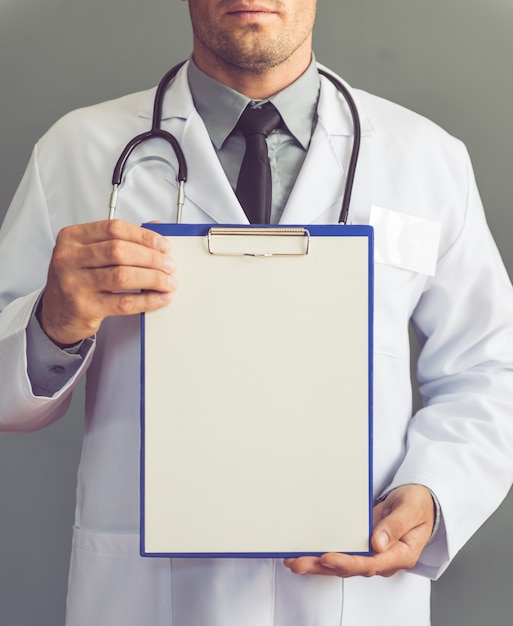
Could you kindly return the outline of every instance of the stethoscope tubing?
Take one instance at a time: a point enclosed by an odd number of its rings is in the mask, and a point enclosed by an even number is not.
[[[361,142],[361,125],[359,113],[354,99],[345,84],[332,74],[320,68],[318,70],[320,74],[328,79],[337,89],[343,95],[351,115],[353,127],[353,142],[346,180],[341,209],[339,216],[338,224],[346,224],[347,222],[357,166]]]
[[[179,187],[177,205],[177,223],[181,223],[181,218],[185,195],[184,188],[187,177],[187,162],[183,151],[175,136],[161,128],[163,105],[165,94],[170,84],[186,61],[183,61],[173,67],[163,76],[157,88],[154,101],[151,129],[136,136],[128,142],[115,165],[112,177],[112,190],[109,203],[109,219],[113,218],[116,211],[118,191],[122,181],[128,159],[136,148],[143,143],[156,138],[161,138],[171,145],[177,159],[178,167],[177,180]],[[361,141],[361,125],[357,106],[349,90],[343,82],[333,74],[319,67],[319,73],[330,81],[344,97],[352,118],[353,130],[353,143],[349,162],[341,208],[338,221],[341,225],[347,223],[359,154]]]

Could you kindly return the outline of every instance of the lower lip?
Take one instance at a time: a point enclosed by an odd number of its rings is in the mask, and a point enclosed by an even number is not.
[[[235,11],[227,14],[243,22],[251,22],[271,18],[276,14],[271,12],[257,11]]]

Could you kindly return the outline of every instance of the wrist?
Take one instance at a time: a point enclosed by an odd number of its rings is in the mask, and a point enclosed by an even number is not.
[[[43,332],[54,345],[64,350],[72,350],[79,347],[83,343],[84,337],[73,341],[61,341],[65,338],[58,337],[49,330],[43,314],[43,302],[44,294],[39,301],[35,312],[35,316]]]

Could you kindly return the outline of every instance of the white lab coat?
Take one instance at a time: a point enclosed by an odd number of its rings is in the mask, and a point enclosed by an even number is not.
[[[438,577],[461,546],[501,502],[512,482],[513,450],[513,298],[509,281],[487,228],[464,146],[428,121],[397,106],[362,92],[354,91],[362,119],[363,142],[350,216],[352,223],[369,224],[372,206],[385,208],[397,240],[375,269],[374,482],[376,495],[403,483],[422,483],[436,494],[442,510],[441,528],[412,573],[402,572],[389,579],[346,579],[292,575],[278,560],[175,560],[139,557],[139,318],[107,319],[77,375],[52,398],[34,397],[26,373],[25,328],[46,277],[46,271],[57,232],[65,225],[106,218],[112,168],[127,140],[148,128],[154,92],[148,91],[75,112],[62,119],[39,141],[4,225],[0,241],[0,397],[0,429],[26,432],[48,424],[65,413],[74,384],[88,371],[84,444],[78,477],[77,506],[69,584],[67,626],[339,626],[428,626],[430,578]],[[283,215],[282,223],[327,223],[337,221],[351,141],[352,126],[343,99],[323,78],[316,128],[306,160]],[[183,69],[165,98],[163,126],[177,135],[189,163],[184,222],[246,223],[246,219],[216,157],[205,128],[193,105]],[[156,142],[137,151],[120,195],[118,217],[137,223],[154,219],[174,221],[176,188],[173,157],[167,145]],[[425,407],[412,418],[409,355],[408,322],[412,315],[422,343],[419,374]],[[441,224],[440,242],[430,236],[408,251],[410,227],[404,215]],[[435,276],[408,269],[414,251],[425,248],[437,258]],[[340,281],[352,271],[341,267]]]

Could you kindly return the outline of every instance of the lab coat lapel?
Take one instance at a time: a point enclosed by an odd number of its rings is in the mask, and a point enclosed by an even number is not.
[[[306,224],[316,222],[336,222],[340,213],[346,180],[346,171],[353,143],[353,123],[344,98],[326,79],[322,77],[318,108],[318,119],[304,163],[281,218],[282,224]],[[355,207],[363,202],[366,206],[370,201],[370,186],[367,179],[364,188],[361,187],[363,165],[367,158],[362,154],[367,152],[373,129],[363,109],[358,105],[362,130],[362,142],[350,214],[361,213],[363,206]]]
[[[343,192],[345,177],[344,169],[340,160],[336,158],[329,140],[329,136],[319,120],[311,141],[305,160],[285,208],[280,222],[284,224],[306,224],[314,222],[320,215],[328,212],[340,199]]]
[[[164,97],[162,120],[162,128],[174,134],[183,149],[187,163],[188,173],[185,188],[185,202],[183,212],[183,223],[201,220],[200,214],[204,214],[204,221],[209,222],[229,224],[247,224],[248,220],[226,176],[214,149],[204,123],[195,108],[188,84],[186,63],[180,70]],[[153,101],[149,101],[140,116],[151,119]],[[168,179],[171,185],[176,186],[176,176],[175,165],[172,164]],[[193,211],[192,205],[201,212]],[[190,219],[192,213],[195,219]]]
[[[215,151],[205,126],[199,115],[195,109],[190,115],[186,123],[183,135],[183,144],[189,164],[189,182],[185,197],[210,216],[213,222],[228,224],[247,224],[248,220],[228,180]],[[184,209],[184,221],[187,221],[185,207]]]

